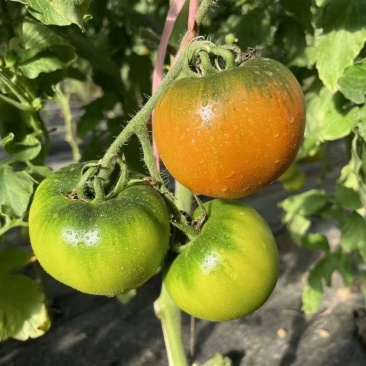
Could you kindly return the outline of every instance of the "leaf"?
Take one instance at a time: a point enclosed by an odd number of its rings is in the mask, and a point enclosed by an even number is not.
[[[324,235],[317,233],[314,233],[303,236],[301,240],[301,246],[307,249],[312,250],[320,250],[326,252],[330,251],[329,250],[329,245],[328,240]]]
[[[362,137],[360,133],[360,128],[355,130],[355,134],[354,138],[352,142],[352,156],[354,172],[358,182],[358,190],[361,201],[364,206],[366,206],[366,142]],[[366,120],[364,123],[366,124]]]
[[[352,210],[356,210],[361,209],[362,205],[358,191],[351,188],[347,187],[342,184],[337,184],[335,195],[335,197],[337,204],[345,209]]]
[[[315,281],[314,279],[312,284],[308,283],[305,285],[303,290],[302,297],[302,310],[306,313],[315,313],[319,308],[323,298],[323,289],[321,281]]]
[[[340,252],[336,252],[334,253],[330,253],[326,255],[314,265],[314,266],[310,271],[307,283],[304,288],[303,295],[302,293],[303,310],[307,313],[313,313],[318,310],[320,305],[323,298],[323,279],[328,287],[331,282],[331,277],[334,271],[336,271],[339,267],[340,261],[342,260]]]
[[[233,15],[227,19],[223,26],[222,33],[226,34],[230,32],[235,34],[239,41],[238,46],[244,50],[250,47],[270,44],[274,35],[275,28],[275,24],[271,22],[270,8],[266,7],[254,7],[244,14],[238,15]]]
[[[357,104],[365,103],[366,91],[365,87],[366,83],[366,60],[363,60],[363,62],[353,65],[347,68],[342,76],[338,81],[338,85],[339,89],[344,95],[348,99]]]
[[[330,91],[323,87],[319,93],[315,93],[307,97],[307,115],[306,138],[312,138],[315,142],[317,144],[322,141],[330,141],[339,139],[348,135],[357,124],[360,118],[359,113],[359,109],[355,107],[349,110],[344,109],[344,101],[343,96],[339,93],[333,95]]]
[[[22,25],[22,29],[21,42],[23,47],[28,50],[37,50],[37,52],[44,51],[51,47],[58,46],[66,46],[71,47],[68,41],[49,27],[35,21],[25,20]]]
[[[71,54],[64,53],[66,57],[62,57],[62,58],[57,55],[51,55],[43,54],[39,55],[39,58],[35,59],[28,63],[28,62],[23,61],[19,66],[20,69],[27,78],[32,79],[36,79],[40,73],[49,73],[61,69],[65,68],[74,58],[70,59]]]
[[[282,201],[279,205],[281,207],[286,211],[286,222],[287,222],[295,218],[299,215],[304,216],[308,216],[313,214],[317,212],[324,207],[324,206],[328,201],[328,196],[325,190],[318,189],[313,189],[303,193],[289,197]]]
[[[291,13],[303,27],[307,32],[311,33],[313,28],[311,23],[312,17],[312,0],[299,0],[295,1],[291,0],[280,0],[281,4],[287,12]]]
[[[37,157],[40,152],[42,148],[41,142],[39,140],[34,134],[30,134],[26,135],[24,139],[20,141],[16,141],[14,133],[11,133],[2,140],[2,144],[4,149],[14,160],[19,161],[27,161],[32,160]]]
[[[359,249],[364,261],[366,261],[366,223],[365,219],[361,215],[354,211],[350,216],[345,216],[341,218],[341,245],[344,251],[349,252],[353,250]]]
[[[32,21],[24,21],[22,28],[22,36],[21,40],[22,44],[22,49],[17,50],[19,60],[17,64],[26,77],[33,79],[37,78],[40,73],[49,73],[64,68],[77,58],[76,57],[75,48],[69,44],[69,42],[48,27],[39,23]]]
[[[309,219],[302,215],[286,215],[285,217],[285,221],[287,224],[287,228],[289,231],[294,241],[299,245],[303,244],[302,243],[303,238],[306,234],[310,228],[311,224],[311,222]]]
[[[323,81],[325,86],[334,94],[337,90],[337,81],[342,75],[345,69],[353,64],[353,61],[362,49],[366,40],[366,2],[363,0],[334,0],[319,4],[325,6],[319,10],[318,26],[319,30],[315,33],[315,46],[318,50],[316,66],[319,72],[319,77]]]
[[[28,207],[31,196],[33,192],[33,188],[34,182],[30,175],[24,171],[15,172],[12,167],[5,165],[0,165],[0,205],[1,211],[10,216],[23,217]]]
[[[28,172],[31,177],[39,183],[48,176],[52,173],[52,171],[49,167],[43,166],[34,165],[28,162],[26,171]]]
[[[63,26],[72,24],[76,24],[83,30],[83,20],[89,7],[91,0],[15,0],[11,0],[25,4],[28,10],[35,18],[48,25],[54,25]]]
[[[203,364],[202,366],[232,366],[233,364],[229,357],[224,356],[218,353],[216,355],[210,359]],[[195,366],[194,364],[193,366]]]
[[[83,107],[84,113],[81,117],[77,125],[77,133],[80,138],[84,138],[87,133],[91,131],[104,119],[105,113],[113,108],[117,101],[117,99],[115,95],[111,93],[107,93],[103,95],[103,96],[92,101],[88,104]]]
[[[362,204],[360,196],[358,178],[355,173],[355,169],[354,168],[355,162],[353,158],[351,158],[350,162],[345,166],[342,169],[340,178],[338,180],[335,193],[335,199],[337,204],[342,208],[350,210],[357,210],[362,208]]]
[[[34,255],[32,253],[21,249],[5,249],[0,251],[0,272],[12,272],[20,269],[30,263],[31,263],[31,259]]]
[[[11,275],[4,272],[0,272],[0,342],[10,337],[20,340],[25,340],[38,337],[44,334],[50,328],[50,321],[44,303],[44,294],[39,289],[39,285],[34,281],[28,277],[23,275]]]
[[[283,184],[285,190],[289,191],[293,191],[298,190],[303,187],[303,186],[305,182],[305,175],[302,173],[297,164],[292,164],[282,176],[277,179]]]

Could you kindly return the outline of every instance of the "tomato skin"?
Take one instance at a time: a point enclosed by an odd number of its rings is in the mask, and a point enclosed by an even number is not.
[[[167,260],[163,270],[164,282],[168,292],[177,305],[186,312],[196,317],[214,321],[225,321],[239,318],[256,310],[267,300],[275,286],[278,276],[278,254],[276,244],[272,234],[266,222],[256,211],[247,205],[233,201],[216,199],[204,204],[209,216],[199,235],[189,243],[186,249],[175,257]],[[199,208],[195,213],[196,218],[200,213]]]
[[[42,182],[36,192],[30,210],[29,224],[31,245],[35,254],[43,268],[52,276],[61,282],[85,293],[110,296],[131,290],[145,282],[154,274],[161,263],[169,247],[170,228],[169,223],[170,215],[162,196],[150,186],[143,184],[131,186],[122,191],[118,197],[99,203],[89,203],[79,200],[68,199],[65,195],[71,192],[78,182],[83,164],[72,164],[51,175]]]
[[[302,141],[305,125],[305,110],[303,94],[301,88],[293,74],[283,65],[276,61],[269,59],[254,58],[245,62],[239,67],[201,77],[190,77],[176,80],[158,100],[154,113],[153,133],[160,156],[166,168],[175,179],[195,193],[217,198],[239,198],[250,194],[268,185],[284,173],[294,160]]]

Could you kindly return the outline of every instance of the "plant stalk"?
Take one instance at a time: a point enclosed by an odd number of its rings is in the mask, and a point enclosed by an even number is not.
[[[188,362],[186,356],[182,340],[181,339],[181,314],[180,310],[170,297],[163,283],[160,295],[154,303],[154,308],[156,316],[160,320],[162,327],[166,349],[167,351],[169,366],[188,366]]]
[[[61,86],[59,86],[56,91],[57,99],[61,107],[63,112],[66,131],[66,140],[71,148],[73,159],[75,162],[79,162],[81,158],[81,155],[77,139],[77,135],[75,130],[75,126],[73,122],[73,118],[70,105],[70,100],[69,96],[61,90]]]
[[[144,129],[147,124],[155,106],[158,99],[165,91],[168,86],[177,78],[180,73],[182,69],[184,58],[183,54],[179,59],[177,63],[170,69],[166,76],[157,90],[151,97],[144,106],[127,125],[124,129],[108,149],[103,157],[101,162],[102,166],[107,165],[112,155],[118,155],[122,147],[129,138],[134,134],[138,134]],[[103,170],[101,170],[99,176],[103,179],[107,179],[108,177],[103,176]]]

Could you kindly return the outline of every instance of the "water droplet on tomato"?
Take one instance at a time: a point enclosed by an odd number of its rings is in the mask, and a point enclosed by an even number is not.
[[[217,104],[215,104],[212,108],[212,112],[217,114],[218,113],[220,112],[220,106]]]

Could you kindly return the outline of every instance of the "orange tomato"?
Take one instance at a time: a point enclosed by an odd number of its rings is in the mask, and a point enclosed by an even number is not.
[[[288,68],[276,61],[264,58],[252,58],[238,67],[200,77],[192,77],[177,79],[159,99],[154,112],[153,134],[163,163],[174,178],[194,193],[213,197],[234,199],[248,195],[268,185],[284,173],[294,160],[302,141],[305,125],[305,110],[303,94],[299,83]]]

